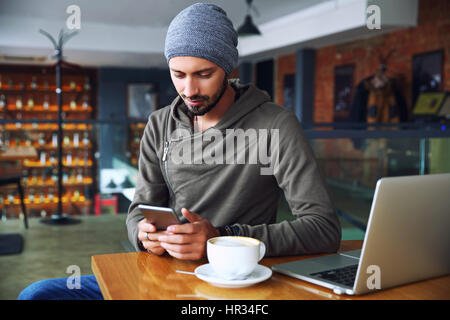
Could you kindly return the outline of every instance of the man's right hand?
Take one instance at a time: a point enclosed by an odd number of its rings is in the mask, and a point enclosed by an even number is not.
[[[153,253],[157,255],[162,255],[166,250],[160,246],[160,242],[157,240],[159,236],[163,234],[167,234],[167,231],[156,231],[156,227],[152,224],[148,222],[146,218],[145,218],[138,223],[138,238],[141,242],[144,248],[149,252]]]

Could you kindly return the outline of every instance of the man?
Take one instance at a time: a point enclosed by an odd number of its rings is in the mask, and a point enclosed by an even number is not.
[[[206,242],[209,238],[221,235],[237,235],[254,237],[266,243],[266,256],[305,254],[337,251],[341,235],[339,222],[309,145],[294,114],[286,109],[271,102],[267,94],[252,85],[242,85],[236,80],[227,79],[238,63],[237,34],[225,12],[215,5],[199,3],[186,8],[175,17],[169,26],[165,46],[165,53],[173,83],[179,95],[171,105],[154,112],[150,116],[142,138],[139,162],[139,174],[134,198],[127,217],[129,239],[136,249],[158,255],[168,254],[178,259],[198,260],[206,255]],[[83,289],[68,291],[65,278],[40,281],[26,288],[20,295],[20,299],[84,298],[101,299],[101,294],[94,276],[86,276],[81,279]],[[172,207],[183,223],[171,226],[160,232],[146,220],[138,208],[139,204]],[[235,138],[235,132],[258,132],[258,139],[237,148],[226,149],[225,160],[205,163],[205,147],[217,154]],[[271,147],[269,169],[260,164],[228,161],[246,155],[252,156],[254,148]],[[296,219],[290,222],[276,223],[276,217],[281,187]],[[194,155],[186,161],[177,161],[180,155]],[[217,139],[210,139],[211,132]],[[184,148],[194,145],[194,149]]]
[[[144,250],[160,255],[166,252],[177,259],[200,259],[206,255],[206,240],[221,235],[240,235],[258,238],[266,244],[268,256],[332,252],[338,249],[341,235],[339,223],[311,150],[294,114],[284,108],[272,103],[267,95],[252,85],[242,85],[237,81],[227,81],[227,77],[238,64],[237,35],[225,12],[215,5],[199,3],[188,7],[176,16],[169,27],[166,39],[165,53],[173,83],[179,95],[171,105],[155,112],[151,115],[141,141],[140,171],[134,199],[130,207],[127,223],[130,240],[138,250]],[[173,157],[177,155],[180,143],[190,143],[195,146],[195,140],[212,129],[224,133],[223,139],[227,140],[232,130],[279,130],[279,144],[276,149],[279,162],[272,175],[262,175],[256,165],[206,164],[195,160],[205,152],[197,152],[189,163],[174,163]],[[146,221],[138,208],[139,204],[173,207],[184,223],[171,226],[165,231],[157,233],[155,227]],[[290,222],[275,223],[281,187],[297,220]],[[172,133],[178,130],[186,130],[187,134],[181,139]]]

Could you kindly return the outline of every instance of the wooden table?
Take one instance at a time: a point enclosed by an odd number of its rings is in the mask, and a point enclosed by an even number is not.
[[[150,300],[205,299],[274,300],[311,300],[332,299],[336,300],[357,299],[395,299],[399,300],[414,299],[450,299],[450,276],[442,277],[389,289],[361,296],[336,295],[331,290],[297,279],[274,272],[271,278],[259,284],[245,288],[231,289],[215,287],[193,276],[174,272],[180,270],[193,272],[197,266],[207,263],[206,259],[198,261],[184,261],[173,258],[168,255],[158,256],[145,252],[128,253],[97,255],[92,257],[92,268],[105,299],[124,300],[137,300],[146,299]],[[275,264],[306,258],[313,256],[290,256],[292,257],[264,258],[260,263],[269,267]],[[344,252],[361,248],[363,241],[342,241],[340,251]]]

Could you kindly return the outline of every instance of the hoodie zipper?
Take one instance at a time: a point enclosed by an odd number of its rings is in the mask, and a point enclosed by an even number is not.
[[[170,194],[174,197],[173,198],[175,197],[171,184],[169,180],[168,167],[167,155],[169,150],[170,143],[171,142],[166,140],[165,142],[162,160],[163,161],[166,178],[169,189]]]

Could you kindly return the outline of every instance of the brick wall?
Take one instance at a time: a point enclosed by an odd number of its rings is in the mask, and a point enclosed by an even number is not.
[[[397,31],[388,34],[338,45],[321,48],[316,51],[314,117],[314,122],[333,122],[334,86],[334,67],[354,64],[354,87],[358,85],[360,81],[374,73],[379,67],[379,54],[386,55],[391,49],[395,49],[387,64],[388,76],[395,76],[400,79],[401,90],[409,108],[411,108],[412,98],[412,61],[414,55],[442,49],[444,54],[443,75],[444,90],[450,91],[450,0],[420,0],[418,26]],[[355,149],[351,139],[342,139],[322,140],[312,141],[313,150],[326,177],[336,179],[343,182],[353,183],[357,182],[361,185],[374,188],[377,178],[387,175],[387,156],[381,154],[387,150],[383,139],[373,141],[366,150]],[[283,105],[283,79],[285,75],[295,73],[296,64],[295,53],[279,57],[276,62],[276,102]]]
[[[419,13],[418,26],[397,31],[388,34],[334,46],[329,46],[316,50],[314,117],[314,122],[333,122],[334,86],[334,68],[341,65],[354,64],[354,82],[355,86],[363,79],[373,74],[379,67],[379,54],[386,55],[391,49],[395,50],[388,62],[388,76],[396,76],[400,78],[401,88],[409,108],[411,108],[412,90],[412,63],[413,55],[440,49],[444,49],[444,59],[443,76],[444,90],[450,90],[450,0],[420,0],[419,5]],[[284,75],[295,73],[295,54],[282,56],[277,59],[276,96],[276,103],[283,104],[283,97],[282,92]]]

